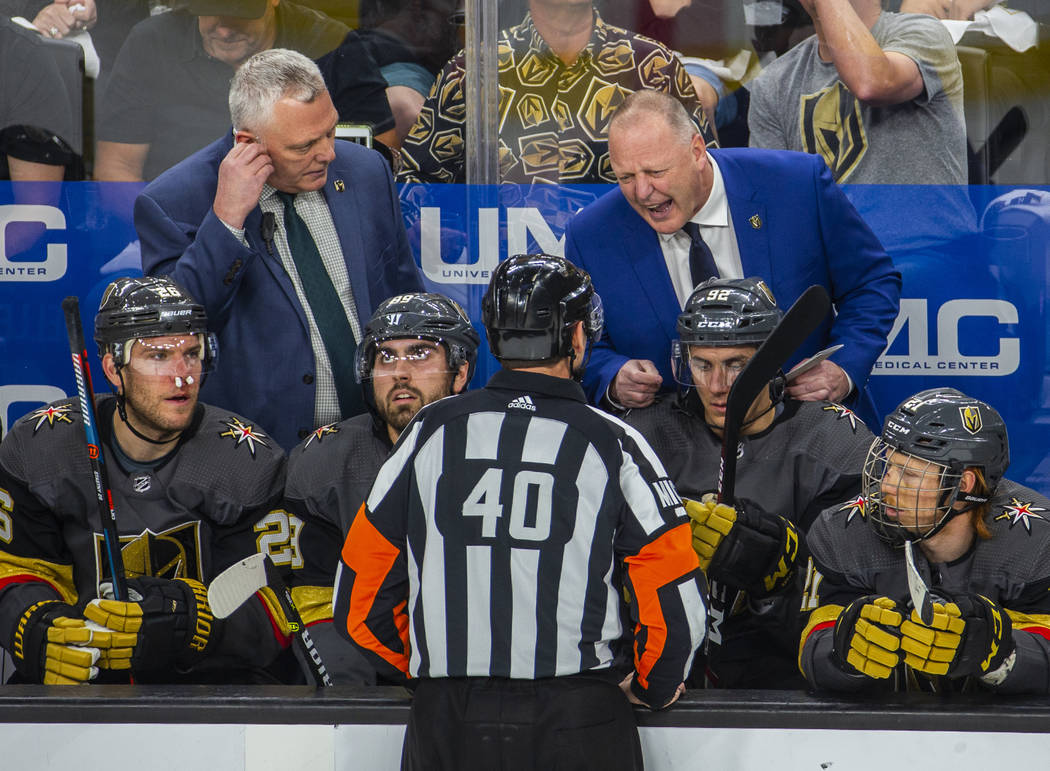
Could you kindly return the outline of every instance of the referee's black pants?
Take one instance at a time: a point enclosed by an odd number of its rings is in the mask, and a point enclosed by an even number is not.
[[[575,676],[533,680],[517,680],[498,678],[453,678],[421,679],[416,686],[402,754],[403,771],[482,769],[486,771],[567,770],[640,771],[643,766],[637,727],[630,704],[616,683],[595,677]]]

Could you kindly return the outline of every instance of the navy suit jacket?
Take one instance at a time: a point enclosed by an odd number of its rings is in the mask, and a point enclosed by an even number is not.
[[[210,329],[218,335],[221,348],[216,370],[208,375],[200,395],[203,401],[235,411],[255,421],[287,450],[314,427],[315,365],[305,314],[276,250],[269,255],[261,236],[262,211],[258,206],[249,214],[244,226],[248,247],[244,247],[212,211],[219,165],[234,143],[232,133],[182,161],[150,183],[135,201],[134,220],[141,242],[143,270],[146,274],[171,276],[207,308]],[[408,245],[396,189],[387,164],[377,152],[352,143],[336,141],[336,156],[323,189],[342,247],[362,329],[379,302],[398,293],[423,290],[423,282]]]
[[[888,334],[898,312],[901,278],[885,250],[831,177],[822,158],[802,153],[744,148],[709,151],[722,172],[745,277],[758,276],[767,281],[779,305],[786,310],[809,285],[818,284],[827,288],[835,310],[794,356],[789,365],[829,344],[845,344],[832,358],[852,379],[857,391],[849,402],[876,433],[881,426],[866,386],[873,364],[885,347]],[[616,188],[580,211],[567,227],[566,257],[589,272],[605,306],[606,324],[604,338],[595,348],[583,379],[589,398],[597,404],[627,359],[649,359],[659,368],[665,390],[676,389],[670,364],[671,341],[677,339],[676,322],[681,309],[663,258],[658,236]]]

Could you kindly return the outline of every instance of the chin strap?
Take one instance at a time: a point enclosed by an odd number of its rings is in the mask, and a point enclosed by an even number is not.
[[[160,446],[169,444],[179,438],[182,432],[176,433],[174,437],[164,440],[156,440],[146,436],[134,427],[134,426],[128,419],[126,409],[126,402],[124,394],[126,386],[123,380],[121,368],[117,368],[117,373],[120,380],[121,387],[116,396],[116,407],[120,418],[129,430],[138,438],[148,443]]]
[[[575,349],[571,347],[569,352],[570,366],[570,373],[573,380],[579,383],[581,383],[593,349],[593,345],[589,341],[585,346],[585,353],[579,370],[577,372],[572,366],[575,359]]]
[[[943,505],[946,510],[945,514],[941,519],[931,530],[914,541],[920,541],[929,539],[937,534],[951,521],[958,516],[968,512],[990,501],[990,496],[981,496],[970,493],[960,493],[956,487],[955,496],[945,493]],[[953,504],[960,499],[966,503],[961,509],[954,509]],[[949,503],[948,498],[953,498]]]

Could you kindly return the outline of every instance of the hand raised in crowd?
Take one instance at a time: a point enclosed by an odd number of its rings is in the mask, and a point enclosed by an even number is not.
[[[825,360],[807,372],[797,377],[786,390],[791,398],[802,401],[819,401],[824,400],[837,402],[847,397],[852,388],[850,381],[844,370],[835,363]]]
[[[56,0],[56,2],[44,7],[33,20],[34,26],[47,36],[57,40],[79,31],[92,28],[97,23],[97,11],[95,0]]]
[[[652,404],[662,382],[662,378],[653,362],[646,360],[640,360],[633,359],[627,361],[621,368],[615,377],[609,389],[609,396],[617,404],[625,408],[640,408]]]
[[[217,187],[213,209],[216,215],[227,225],[234,228],[242,228],[246,218],[258,203],[264,184],[273,172],[274,166],[264,147],[256,142],[238,141],[222,161],[219,168]]]

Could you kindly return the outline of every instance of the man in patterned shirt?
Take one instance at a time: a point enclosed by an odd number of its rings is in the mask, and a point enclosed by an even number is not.
[[[502,32],[499,41],[500,134],[499,151],[500,182],[598,183],[615,181],[608,156],[607,131],[609,120],[628,94],[645,87],[663,91],[680,100],[695,120],[708,146],[716,140],[686,71],[673,54],[659,43],[604,23],[590,3],[577,0],[529,0],[529,11],[520,24]],[[465,146],[465,58],[462,51],[446,65],[402,147],[403,166],[398,176],[398,182],[464,182]]]

